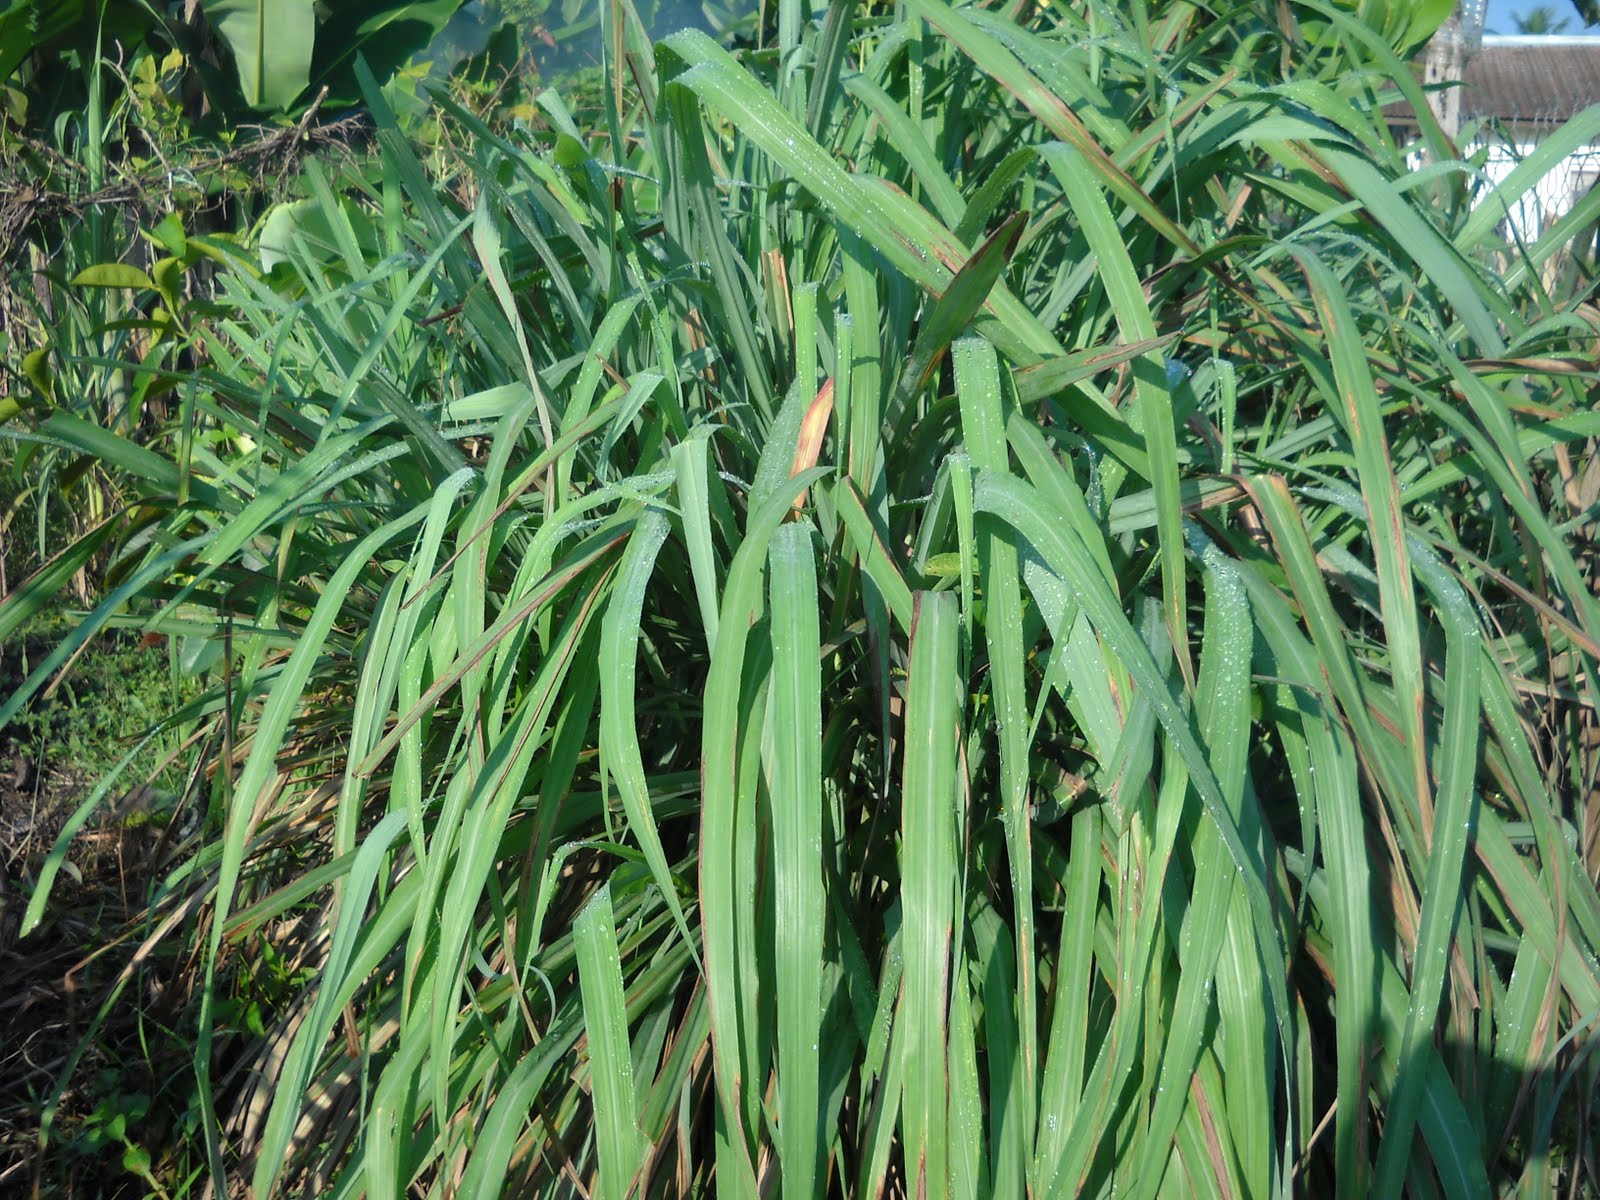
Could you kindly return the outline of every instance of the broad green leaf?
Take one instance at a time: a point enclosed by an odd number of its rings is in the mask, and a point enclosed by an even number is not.
[[[313,0],[205,0],[206,19],[231,52],[238,75],[240,89],[247,104],[258,109],[286,109],[307,89],[317,29],[317,16]]]

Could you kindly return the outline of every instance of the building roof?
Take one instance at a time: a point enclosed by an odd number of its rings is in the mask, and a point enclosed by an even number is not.
[[[1480,50],[1466,61],[1461,96],[1462,117],[1497,120],[1508,123],[1562,122],[1600,100],[1600,37],[1547,35],[1509,36],[1485,36]]]

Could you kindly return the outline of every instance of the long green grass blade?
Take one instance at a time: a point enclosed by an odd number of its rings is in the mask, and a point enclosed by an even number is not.
[[[957,819],[961,808],[955,747],[951,736],[961,718],[955,660],[960,626],[954,597],[945,592],[916,594],[908,685],[901,824],[904,859],[902,954],[906,965],[895,1027],[906,1056],[902,1105],[906,1168],[912,1191],[931,1200],[950,1196],[948,1041],[952,959],[951,940],[962,873],[957,848]]]
[[[823,1009],[820,968],[824,960],[825,907],[822,868],[822,738],[820,640],[815,568],[809,527],[799,522],[784,525],[773,538],[769,553],[772,624],[773,672],[768,719],[776,929],[773,953],[776,978],[779,1147],[786,1195],[803,1197],[821,1195],[822,1131],[819,1116],[819,1069],[821,1060]]]
[[[609,887],[602,886],[579,913],[574,929],[587,1044],[599,1166],[599,1186],[594,1194],[601,1200],[624,1200],[641,1166],[646,1144],[639,1125],[617,938]]]

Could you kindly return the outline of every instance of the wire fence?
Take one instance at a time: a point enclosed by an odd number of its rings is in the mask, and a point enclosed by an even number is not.
[[[1547,121],[1519,123],[1513,129],[1484,130],[1468,154],[1487,148],[1487,156],[1477,188],[1479,201],[1502,206],[1502,232],[1509,238],[1532,242],[1563,216],[1600,180],[1600,143],[1583,146],[1567,156],[1510,206],[1493,194],[1519,164],[1537,149],[1538,145],[1563,122],[1555,117]]]

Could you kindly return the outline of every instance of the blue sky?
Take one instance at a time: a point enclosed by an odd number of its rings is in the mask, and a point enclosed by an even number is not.
[[[1570,23],[1566,33],[1584,32],[1571,0],[1490,0],[1486,24],[1486,29],[1507,35],[1517,31],[1513,16],[1524,14],[1544,3],[1555,10],[1558,17],[1567,18]],[[1590,27],[1589,32],[1600,32],[1600,27]]]

